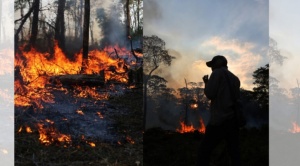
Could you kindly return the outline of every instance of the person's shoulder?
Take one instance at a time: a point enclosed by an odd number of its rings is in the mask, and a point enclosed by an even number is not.
[[[225,69],[223,68],[217,68],[215,69],[214,69],[213,73],[219,74],[220,73],[224,73],[225,71]]]

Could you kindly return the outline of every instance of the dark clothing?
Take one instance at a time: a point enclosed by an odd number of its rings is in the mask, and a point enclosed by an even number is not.
[[[203,140],[201,143],[198,153],[198,157],[197,166],[209,166],[210,158],[211,154],[213,150],[222,140],[226,141],[229,152],[231,159],[231,165],[236,166],[240,166],[241,164],[240,158],[239,143],[239,130],[234,121],[230,120],[225,122],[221,125],[216,126],[212,125],[208,125],[206,128],[206,132]]]
[[[210,108],[210,112],[211,116],[207,126],[204,138],[200,146],[198,155],[198,159],[197,166],[209,166],[209,164],[211,153],[218,144],[224,139],[227,143],[228,147],[231,158],[231,162],[233,166],[237,166],[241,165],[240,161],[239,142],[239,130],[235,120],[234,121],[235,115],[232,105],[233,106],[234,101],[233,101],[230,93],[235,93],[235,96],[239,98],[239,94],[240,82],[238,78],[225,67],[214,69],[209,79],[205,84],[204,92],[207,98],[211,100]],[[232,92],[230,87],[234,87]],[[228,85],[230,81],[231,86]]]
[[[226,78],[229,78],[229,81],[234,89],[235,97],[236,95],[239,99],[239,94],[240,82],[238,78],[225,67],[223,67],[214,70],[205,86],[204,92],[207,98],[211,100],[210,108],[210,112],[211,116],[209,122],[209,124],[214,125],[218,125],[225,121],[225,120],[232,119],[234,116],[234,112],[232,108],[233,102],[230,96],[230,87]],[[225,76],[226,73],[228,77]]]

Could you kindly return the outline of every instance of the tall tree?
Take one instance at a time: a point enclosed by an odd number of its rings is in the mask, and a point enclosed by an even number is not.
[[[169,54],[165,47],[165,43],[163,40],[156,36],[144,36],[143,39],[143,47],[144,47],[143,51],[144,55],[143,56],[144,64],[143,68],[144,74],[144,81],[143,79],[144,89],[143,87],[144,93],[143,105],[144,113],[144,128],[145,128],[147,112],[147,92],[148,82],[152,75],[154,71],[158,69],[160,65],[171,65],[171,61],[175,58],[170,55]]]
[[[30,16],[34,9],[34,8],[35,7],[31,6],[26,14],[19,19],[15,21],[15,23],[19,21],[21,21],[21,22],[18,28],[15,33],[14,37],[15,41],[14,44],[15,42],[15,50],[19,50],[18,49],[19,33],[21,32],[25,23]]]
[[[137,0],[137,4],[138,2],[137,7],[137,29],[140,30],[140,0]]]
[[[88,62],[88,56],[89,40],[89,30],[90,14],[90,0],[85,0],[84,14],[84,18],[83,33],[83,51],[82,56],[83,54],[82,68],[81,73],[85,72]]]
[[[130,4],[129,0],[126,0],[126,32],[127,34],[125,35],[130,36],[130,24],[131,20],[130,13]]]
[[[31,47],[35,47],[35,45],[38,33],[38,28],[39,14],[40,0],[35,0],[33,3],[33,18],[31,28],[30,43]]]
[[[84,32],[82,24],[83,10],[83,0],[80,0],[80,4],[78,8],[78,16],[77,14],[78,20],[77,22],[78,24],[77,23],[79,35],[79,40],[82,40],[83,34],[83,30]]]
[[[270,62],[274,62],[280,64],[281,66],[286,58],[287,60],[287,57],[281,55],[280,51],[277,46],[277,42],[274,39],[270,38],[269,39],[269,45],[268,54],[270,58]]]
[[[58,45],[64,52],[65,50],[65,28],[64,13],[66,0],[59,0],[58,2],[57,15],[55,25],[55,39],[58,43]]]
[[[268,116],[269,104],[269,64],[267,64],[263,67],[261,67],[254,71],[253,76],[255,81],[253,83],[256,87],[253,88],[255,98],[259,105],[262,111],[262,115],[267,121]]]

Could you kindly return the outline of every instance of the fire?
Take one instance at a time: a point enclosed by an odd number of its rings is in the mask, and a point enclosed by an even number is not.
[[[96,144],[92,142],[88,142],[88,144],[92,147],[96,147]]]
[[[84,114],[82,110],[77,110],[76,112],[81,115],[85,115]]]
[[[294,133],[299,133],[300,131],[300,126],[295,122],[291,123],[293,124],[293,128],[288,130],[291,132]]]
[[[86,87],[74,86],[74,97],[83,98],[92,98],[96,100],[103,100],[108,99],[108,94],[106,93],[100,93],[96,91],[96,87]]]
[[[131,63],[136,60],[126,48],[120,48],[119,46],[107,47],[102,50],[93,50],[88,53],[89,58],[87,62],[85,72],[81,71],[83,59],[82,58],[82,53],[75,54],[72,58],[68,58],[58,46],[56,41],[53,54],[40,52],[33,48],[29,52],[23,51],[25,47],[20,48],[21,52],[16,52],[14,64],[15,69],[14,98],[15,106],[26,107],[41,111],[44,109],[44,103],[54,103],[56,100],[53,92],[58,91],[69,94],[75,98],[91,98],[97,101],[102,100],[107,100],[110,95],[107,90],[101,91],[96,87],[72,85],[67,88],[63,85],[64,82],[54,78],[62,78],[59,76],[95,75],[100,78],[100,81],[105,83],[110,82],[128,83],[128,72],[131,67],[138,67],[139,62]],[[70,144],[72,141],[70,135],[60,133],[54,126],[54,121],[47,119],[37,122],[36,127],[39,134],[39,139],[42,144],[47,145],[61,143],[65,146]],[[17,133],[20,133],[23,129],[28,133],[32,133],[31,127],[21,126]],[[89,141],[84,141],[92,147],[96,147],[96,144]],[[76,114],[84,115],[84,112],[80,109],[76,110]],[[96,112],[97,116],[102,119],[104,118],[101,112]],[[129,136],[127,140],[134,145],[134,141]],[[66,121],[69,119],[63,118],[62,120]],[[140,53],[139,57],[143,57]],[[87,106],[81,106],[82,108]]]
[[[105,118],[104,117],[101,113],[102,112],[97,112],[98,117],[101,119]]]
[[[49,145],[55,142],[65,143],[67,144],[71,143],[71,139],[70,135],[67,135],[59,133],[53,126],[47,127],[46,128],[43,122],[37,124],[39,133],[40,135],[39,139],[41,143],[45,145]]]
[[[32,133],[32,131],[30,127],[28,125],[26,128],[26,132],[28,133]]]
[[[135,141],[129,136],[127,136],[126,139],[130,144],[135,144]]]
[[[194,109],[198,108],[198,104],[196,103],[194,103],[189,106],[193,109]]]
[[[19,134],[22,130],[22,126],[21,126],[18,131]]]
[[[197,130],[197,131],[201,133],[205,133],[205,126],[203,121],[201,117],[199,121],[200,123],[200,127],[197,129],[195,128],[193,124],[189,125],[185,125],[185,123],[184,122],[180,122],[180,128],[175,130],[180,133],[184,133],[193,132]]]
[[[81,74],[82,60],[82,53],[75,54],[72,60],[68,59],[67,57],[58,46],[56,41],[53,55],[46,53],[42,53],[33,48],[29,52],[21,51],[21,53],[16,53],[15,60],[15,72],[16,76],[15,83],[15,102],[16,106],[29,106],[33,105],[41,109],[43,108],[41,104],[43,102],[53,102],[54,98],[49,92],[46,85],[51,83],[51,77],[55,76],[64,75],[87,74],[94,74],[103,75],[105,82],[110,80],[127,83],[128,77],[127,73],[130,67],[130,63],[134,59],[131,55],[131,52],[118,46],[108,47],[102,50],[93,50],[89,52],[89,57],[86,72]],[[77,97],[91,97],[99,100],[103,99],[107,99],[107,94],[101,94],[96,92],[95,88],[86,87],[81,89],[77,88],[80,92]],[[66,89],[59,87],[61,90],[66,91]],[[126,60],[132,60],[129,62],[125,61]]]

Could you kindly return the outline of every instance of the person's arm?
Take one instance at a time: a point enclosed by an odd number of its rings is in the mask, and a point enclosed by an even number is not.
[[[207,98],[211,100],[215,99],[217,95],[218,90],[220,81],[220,71],[218,71],[217,69],[213,72],[212,73],[210,77],[207,81],[204,81],[205,85],[205,87],[204,92]]]

